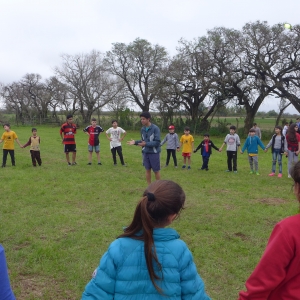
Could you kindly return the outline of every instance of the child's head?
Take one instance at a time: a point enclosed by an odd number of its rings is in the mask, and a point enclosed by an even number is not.
[[[91,124],[94,128],[96,126],[97,122],[96,118],[92,118],[91,120]]]
[[[278,125],[276,127],[275,125],[274,131],[275,129],[275,133],[279,135],[280,134],[281,136],[282,132],[282,127]]]
[[[181,187],[175,182],[168,180],[157,180],[149,185],[146,190],[145,190],[141,199],[137,205],[132,222],[124,231],[124,233],[119,237],[135,237],[139,236],[144,242],[145,252],[145,257],[149,274],[153,284],[158,291],[160,290],[155,281],[161,279],[154,271],[153,262],[161,269],[161,265],[157,258],[155,250],[153,251],[154,244],[153,235],[153,229],[164,227],[170,224],[179,214],[184,205],[185,199],[185,194]]]
[[[186,126],[184,129],[184,131],[185,135],[189,135],[190,133],[190,127]]]
[[[73,116],[74,115],[70,114],[68,116],[67,114],[66,120],[67,118],[67,123],[71,124],[73,121]]]
[[[168,128],[170,133],[174,133],[175,129],[175,126],[174,125],[170,125]]]
[[[112,120],[112,126],[113,128],[117,128],[118,127],[118,123],[117,120]]]
[[[36,128],[32,128],[32,132],[33,136],[36,136],[37,134],[37,129]]]
[[[210,134],[206,133],[204,135],[204,140],[209,140],[209,135]]]
[[[10,124],[6,123],[3,125],[3,127],[5,131],[9,131],[10,129]]]
[[[250,136],[254,136],[255,135],[255,131],[252,127],[249,131]]]
[[[253,126],[254,128],[257,127],[257,123],[253,123]]]
[[[230,129],[230,133],[233,134],[236,132],[236,127],[233,125],[231,125],[229,129]]]

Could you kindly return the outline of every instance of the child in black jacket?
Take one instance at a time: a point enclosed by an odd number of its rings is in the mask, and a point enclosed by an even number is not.
[[[203,163],[201,168],[199,169],[204,170],[204,168],[207,172],[209,170],[208,167],[209,160],[210,156],[212,153],[211,149],[213,148],[218,151],[220,152],[220,149],[215,146],[213,142],[209,139],[209,134],[207,133],[205,134],[204,135],[204,139],[198,146],[194,151],[194,153],[198,151],[201,147],[201,152]]]

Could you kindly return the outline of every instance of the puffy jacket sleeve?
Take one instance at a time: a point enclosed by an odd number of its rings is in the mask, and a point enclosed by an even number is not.
[[[206,293],[204,283],[199,275],[191,253],[187,247],[183,253],[180,262],[180,266],[181,288],[181,299],[188,300],[208,300],[210,299]]]
[[[114,299],[115,287],[115,281],[116,277],[117,269],[112,253],[112,244],[107,252],[103,256],[100,261],[100,264],[95,271],[92,279],[86,286],[81,299],[84,300],[99,300]]]
[[[159,147],[161,142],[160,139],[160,131],[158,127],[156,126],[155,125],[153,132],[153,134],[154,136],[152,141],[147,141],[146,144],[147,147]]]

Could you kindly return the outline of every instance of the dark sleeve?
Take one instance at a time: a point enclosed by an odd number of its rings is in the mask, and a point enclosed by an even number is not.
[[[211,145],[215,150],[219,151],[219,148],[215,146],[213,142],[211,140]]]
[[[194,151],[195,152],[196,152],[201,148],[202,142],[201,142]]]
[[[23,145],[24,148],[30,145],[31,143],[31,136],[28,141],[25,145]]]

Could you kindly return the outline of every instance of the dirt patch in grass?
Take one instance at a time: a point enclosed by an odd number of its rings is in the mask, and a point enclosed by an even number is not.
[[[75,299],[75,295],[66,294],[66,291],[61,291],[58,287],[58,283],[56,280],[49,278],[33,276],[34,275],[26,275],[22,274],[18,276],[17,284],[13,285],[13,288],[16,292],[16,296],[18,300],[39,299],[46,299],[67,300]]]
[[[279,198],[261,198],[263,199],[258,199],[258,202],[265,204],[272,205],[279,205],[287,202],[286,200]]]

